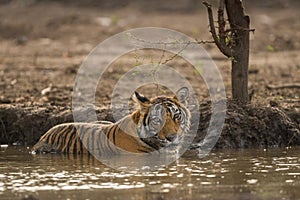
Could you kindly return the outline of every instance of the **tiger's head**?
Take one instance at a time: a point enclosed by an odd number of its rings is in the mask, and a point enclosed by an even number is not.
[[[187,87],[183,87],[176,92],[176,95],[172,96],[160,96],[149,99],[137,92],[135,92],[134,99],[140,106],[139,115],[138,120],[136,120],[138,131],[138,135],[143,142],[155,149],[158,150],[163,147],[177,145],[181,142],[185,133],[189,130],[190,124],[190,114],[189,110],[185,107],[187,100],[189,96],[189,91]]]

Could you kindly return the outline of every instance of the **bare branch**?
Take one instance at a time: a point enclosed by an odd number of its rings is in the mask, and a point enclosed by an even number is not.
[[[287,88],[291,89],[294,88],[298,88],[299,90],[300,86],[300,83],[290,83],[286,84],[279,85],[275,86],[277,85],[272,85],[270,84],[265,87],[268,89],[283,89]]]
[[[215,41],[211,40],[200,40],[200,41],[196,39],[195,38],[196,42],[190,42],[190,44],[206,44],[215,43]]]
[[[166,49],[166,45],[164,45],[163,52],[158,63],[161,64],[163,59],[165,55]]]
[[[175,54],[171,57],[167,59],[163,62],[159,64],[165,64],[170,61],[174,59],[179,56],[179,54],[187,48],[190,44],[191,43],[186,43],[186,45]]]
[[[226,38],[225,23],[226,25],[224,18],[224,0],[220,0],[219,2],[218,17],[218,22],[219,28],[218,26],[219,35],[219,39],[222,46],[227,46],[226,43]]]
[[[177,41],[173,42],[155,41],[151,41],[140,38],[132,34],[128,34],[128,36],[132,39],[142,43],[157,45],[162,45],[164,46],[162,50],[163,50],[163,52],[160,58],[158,63],[159,65],[164,64],[165,64],[179,56],[179,54],[183,51],[190,45],[198,44],[202,44],[215,43],[215,41],[211,40],[202,40],[198,41],[196,38],[194,41]],[[163,61],[162,61],[165,56],[166,50],[166,46],[169,45],[183,45],[181,49],[175,54],[169,58],[168,58]]]
[[[130,38],[131,38],[139,42],[150,44],[157,45],[185,45],[189,44],[187,45],[194,44],[206,44],[215,43],[215,41],[213,40],[199,40],[195,39],[195,41],[188,41],[180,42],[182,41],[171,42],[157,41],[153,41],[145,40],[135,36],[135,35],[130,34]]]
[[[207,8],[209,21],[210,31],[215,42],[217,46],[224,55],[228,57],[231,57],[232,55],[230,48],[227,46],[222,44],[219,39],[216,33],[213,16],[212,9],[210,4],[206,2],[203,2],[203,3]],[[224,3],[223,6],[224,8]],[[219,25],[220,27],[220,24]]]

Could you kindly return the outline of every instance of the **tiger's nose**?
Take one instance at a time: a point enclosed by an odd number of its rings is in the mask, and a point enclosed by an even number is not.
[[[177,138],[177,134],[176,133],[172,133],[168,135],[167,134],[166,139],[171,142],[172,142]]]

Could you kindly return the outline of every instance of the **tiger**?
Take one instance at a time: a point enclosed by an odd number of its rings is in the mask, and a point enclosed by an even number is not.
[[[150,153],[169,146],[175,146],[181,143],[185,134],[187,133],[190,127],[190,121],[191,115],[186,106],[189,95],[189,89],[186,87],[182,87],[172,96],[157,96],[150,99],[135,91],[132,98],[139,106],[135,111],[114,123],[110,122],[102,121],[95,123],[86,123],[76,122],[60,124],[53,127],[46,132],[33,147],[33,152],[38,153],[61,153],[80,154],[107,155],[127,153]]]

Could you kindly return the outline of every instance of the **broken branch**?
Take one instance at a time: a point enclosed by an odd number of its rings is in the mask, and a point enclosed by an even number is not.
[[[222,46],[227,46],[226,43],[226,35],[225,26],[226,24],[224,18],[224,0],[220,0],[219,4],[218,15],[218,22],[219,28],[218,26],[219,35],[219,39]]]
[[[226,39],[226,34],[224,29],[225,25],[224,17],[223,16],[224,12],[223,13],[224,4],[223,0],[220,0],[219,13],[219,20],[221,17],[221,21],[219,21],[219,34],[220,40],[217,35],[214,24],[214,20],[212,11],[212,7],[209,3],[205,2],[202,3],[207,7],[209,21],[210,31],[215,42],[217,46],[224,55],[231,58],[232,54],[230,49],[227,45],[226,47],[225,37]],[[223,18],[223,22],[222,23],[222,18]],[[223,27],[223,31],[222,29]],[[223,4],[222,3],[223,1]],[[223,8],[222,7],[223,5]]]

